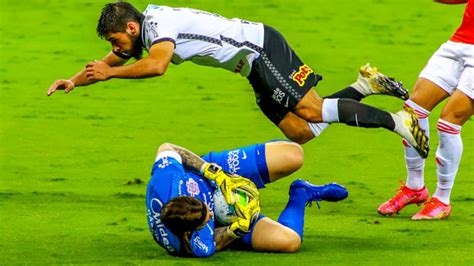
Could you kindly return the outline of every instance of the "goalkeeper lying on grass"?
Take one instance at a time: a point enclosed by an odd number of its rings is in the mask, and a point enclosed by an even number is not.
[[[294,252],[299,249],[303,236],[304,213],[306,204],[313,201],[338,201],[347,197],[348,193],[344,187],[334,183],[322,186],[316,186],[302,180],[296,180],[290,186],[288,203],[276,222],[260,214],[259,195],[257,188],[263,188],[265,184],[289,175],[299,169],[303,162],[303,150],[298,144],[284,141],[276,141],[219,152],[212,152],[201,157],[181,147],[171,144],[164,144],[160,146],[147,189],[146,202],[149,227],[155,241],[173,255],[199,257],[208,257],[228,246],[260,251],[279,252]],[[221,190],[227,202],[235,207],[236,220],[228,225],[219,224],[214,218],[214,192],[217,188]],[[250,200],[247,204],[242,205],[232,200],[231,194],[237,190],[246,194]]]

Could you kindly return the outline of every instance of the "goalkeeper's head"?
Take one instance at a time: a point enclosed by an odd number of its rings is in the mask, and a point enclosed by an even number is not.
[[[211,217],[212,213],[205,203],[195,198],[187,196],[182,196],[174,198],[164,205],[161,211],[161,219],[165,226],[174,234],[182,240],[189,240],[189,237],[193,231],[198,230],[204,227]]]

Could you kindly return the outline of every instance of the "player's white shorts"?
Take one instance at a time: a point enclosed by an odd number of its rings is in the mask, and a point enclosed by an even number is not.
[[[435,83],[451,95],[457,87],[458,89],[472,99],[474,99],[474,45],[448,41],[442,45],[432,56],[425,67],[420,74],[419,77],[427,79]]]

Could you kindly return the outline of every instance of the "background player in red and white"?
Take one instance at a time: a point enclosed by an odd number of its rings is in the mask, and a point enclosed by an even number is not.
[[[252,22],[236,18],[230,19],[204,11],[194,9],[149,5],[143,14],[127,2],[108,3],[102,11],[97,28],[97,33],[112,44],[113,50],[103,60],[91,62],[84,69],[68,80],[56,80],[49,89],[48,96],[58,90],[71,91],[76,86],[84,86],[114,78],[145,78],[164,75],[170,62],[178,65],[188,60],[201,65],[221,68],[240,74],[248,79],[253,87],[258,105],[265,115],[290,139],[299,143],[305,143],[319,134],[328,125],[317,122],[343,123],[353,126],[372,128],[382,127],[394,132],[407,139],[420,153],[422,157],[427,157],[428,151],[427,138],[417,124],[416,116],[411,112],[404,111],[394,114],[357,102],[365,96],[376,93],[393,95],[404,99],[408,95],[399,82],[393,81],[369,66],[362,67],[357,81],[345,89],[330,96],[323,100],[313,89],[322,77],[318,75],[307,65],[302,62],[281,34],[272,27],[256,22]],[[132,64],[124,65],[131,56],[140,59]],[[142,49],[146,49],[150,55],[142,58]]]
[[[437,189],[428,201],[429,192],[424,184],[424,170],[425,160],[419,156],[417,152],[405,142],[405,157],[407,169],[407,181],[401,187],[397,194],[378,208],[378,212],[383,215],[391,215],[398,212],[407,205],[425,203],[424,207],[411,218],[415,220],[426,219],[442,219],[448,217],[451,211],[450,195],[459,166],[463,149],[463,145],[460,134],[463,124],[472,116],[474,107],[474,0],[438,0],[437,2],[449,4],[467,3],[462,23],[451,38],[435,52],[419,76],[410,98],[404,104],[414,109],[418,116],[420,125],[429,135],[429,124],[428,117],[431,110],[446,98],[450,97],[443,109],[437,124],[439,143],[436,153],[437,173]]]

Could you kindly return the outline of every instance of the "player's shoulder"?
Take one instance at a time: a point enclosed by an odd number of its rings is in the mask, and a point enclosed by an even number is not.
[[[159,5],[149,4],[146,8],[144,12],[144,14],[147,14],[157,12],[162,12],[167,10],[169,8],[166,6]]]
[[[151,5],[151,4],[147,6],[147,7],[143,13],[145,22],[155,21],[166,16],[167,16],[168,10],[169,9],[165,6]]]
[[[149,4],[143,13],[145,17],[150,16],[150,17],[155,16],[178,16],[180,11],[186,10],[188,8],[178,8],[167,6],[161,5],[157,5]]]

